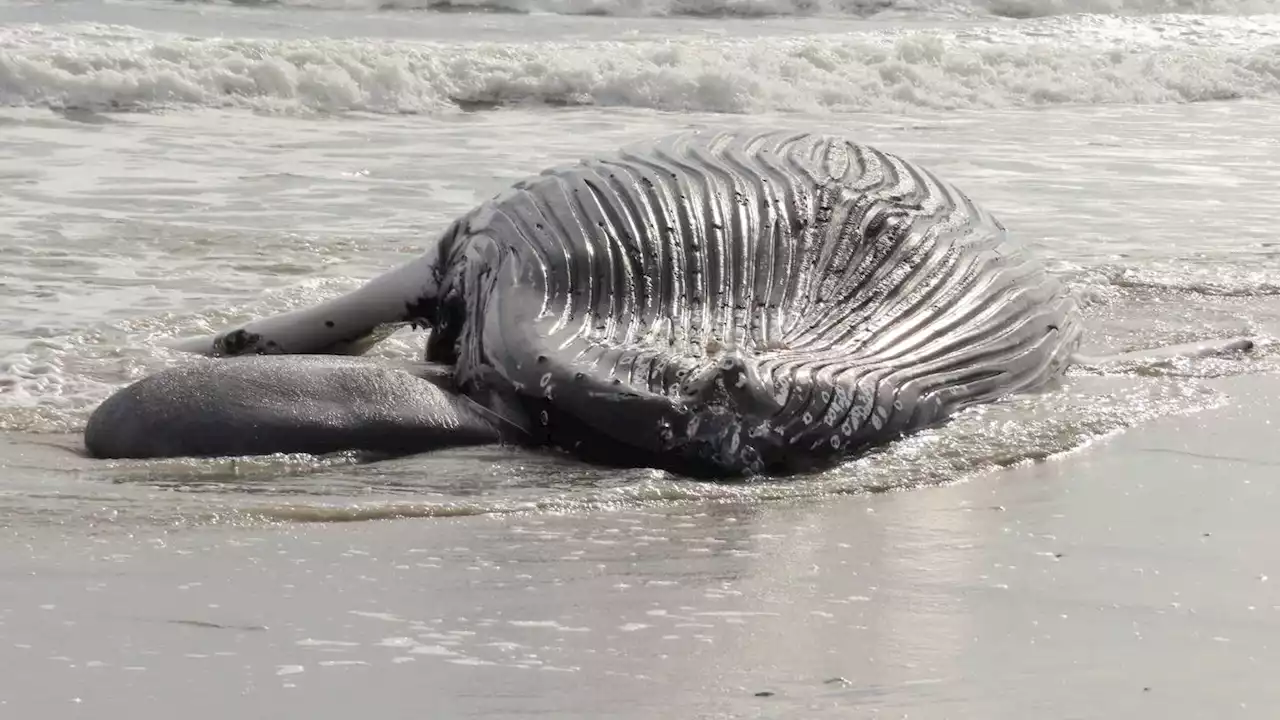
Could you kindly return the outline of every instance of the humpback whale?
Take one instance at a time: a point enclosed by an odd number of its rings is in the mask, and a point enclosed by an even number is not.
[[[516,184],[452,222],[424,254],[339,298],[182,343],[181,348],[211,357],[143,379],[108,398],[92,415],[84,432],[88,452],[102,458],[367,450],[406,454],[471,443],[500,442],[557,448],[594,463],[658,468],[697,477],[783,475],[825,468],[906,434],[943,423],[966,407],[1042,388],[1079,357],[1080,310],[1067,288],[1011,237],[999,220],[931,171],[887,152],[836,136],[797,131],[684,132],[544,172]],[[395,364],[357,357],[404,325],[426,331],[425,358]],[[1249,347],[1248,340],[1203,342],[1165,352],[1202,353]]]

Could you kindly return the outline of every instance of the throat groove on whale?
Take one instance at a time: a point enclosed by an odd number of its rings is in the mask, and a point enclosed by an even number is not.
[[[427,359],[452,366],[455,390],[522,429],[531,443],[556,445],[591,460],[714,476],[791,472],[823,467],[908,432],[940,423],[964,407],[1038,387],[1062,372],[1080,336],[1076,305],[1066,290],[1014,242],[995,218],[926,170],[893,155],[837,137],[787,132],[683,134],[533,176],[456,220],[426,255],[318,308],[248,324],[204,347],[210,354],[360,352],[392,322],[428,326]]]
[[[606,458],[641,458],[702,473],[783,472],[825,465],[902,433],[937,423],[964,407],[1040,385],[1064,367],[1079,335],[1073,299],[1011,240],[999,222],[931,173],[895,156],[833,137],[791,133],[682,135],[526,180],[467,216],[441,246],[441,300],[464,324],[443,337],[461,389],[482,402],[513,404],[536,422],[531,429],[552,443]]]

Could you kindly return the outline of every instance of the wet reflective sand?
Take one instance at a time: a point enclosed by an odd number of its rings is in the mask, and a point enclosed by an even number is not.
[[[1262,377],[1213,381],[1232,400],[1225,407],[1152,423],[1056,460],[988,473],[962,484],[889,493],[769,502],[683,502],[575,511],[330,523],[71,532],[54,527],[13,534],[0,588],[0,705],[4,717],[347,717],[374,712],[383,717],[578,717],[1266,718],[1280,699],[1273,672],[1280,664],[1280,566],[1276,558],[1280,446],[1260,441],[1280,419],[1274,387]]]

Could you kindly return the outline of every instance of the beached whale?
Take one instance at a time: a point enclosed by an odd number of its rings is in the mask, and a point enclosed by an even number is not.
[[[365,450],[410,453],[472,443],[507,442],[560,448],[589,461],[713,477],[792,473],[826,467],[910,432],[942,423],[964,407],[1043,387],[1072,363],[1082,333],[1078,308],[1068,291],[1007,234],[1000,222],[955,188],[914,163],[843,138],[796,131],[684,133],[532,177],[454,221],[425,254],[342,297],[183,344],[186,349],[224,358],[166,370],[120,391],[96,409],[85,431],[86,447],[96,457],[145,457]],[[428,329],[425,361],[391,365],[356,356],[402,325]],[[1169,348],[1171,354],[1248,347],[1247,339]]]

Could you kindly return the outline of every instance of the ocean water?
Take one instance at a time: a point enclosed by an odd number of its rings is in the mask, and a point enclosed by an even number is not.
[[[1066,14],[1064,2],[770,4],[725,2],[453,5],[389,3],[3,2],[0,6],[0,234],[7,259],[0,294],[0,464],[7,468],[0,501],[13,529],[36,523],[158,524],[473,513],[685,499],[805,497],[935,484],[1065,452],[1158,416],[1194,411],[1227,401],[1204,378],[1275,370],[1269,342],[1280,318],[1280,246],[1274,232],[1280,198],[1280,143],[1272,120],[1280,108],[1280,13],[1280,5],[1132,0],[1089,7],[1109,14]],[[726,125],[802,127],[839,132],[927,164],[991,208],[1069,282],[1087,308],[1090,350],[1116,350],[1245,333],[1263,342],[1253,355],[1136,368],[1078,369],[1063,387],[968,413],[953,424],[818,477],[746,487],[692,483],[651,471],[603,472],[551,456],[501,450],[459,451],[367,466],[347,457],[91,463],[79,455],[79,433],[91,409],[117,387],[181,359],[164,341],[327,298],[419,252],[458,213],[540,168],[678,129]],[[402,333],[377,352],[391,356],[419,353],[422,338]]]
[[[458,646],[497,633],[466,619],[479,591],[513,615],[531,595],[508,595],[531,575],[475,585],[484,572],[531,563],[539,577],[574,582],[573,608],[623,600],[618,587],[639,587],[615,623],[628,633],[672,621],[681,604],[729,598],[762,537],[786,539],[762,553],[772,567],[844,566],[840,550],[870,539],[828,536],[831,531],[879,533],[879,553],[907,526],[907,554],[863,572],[867,583],[895,588],[886,609],[921,586],[988,576],[990,559],[957,569],[928,554],[963,528],[945,488],[1020,475],[1023,517],[1063,518],[1035,494],[1046,458],[1106,458],[1133,482],[1148,463],[1117,439],[1163,422],[1218,412],[1280,392],[1280,130],[1280,3],[1276,0],[570,0],[0,0],[0,575],[4,578],[0,663],[23,675],[28,651],[53,659],[41,690],[0,688],[0,704],[52,718],[87,696],[64,661],[94,676],[99,700],[180,707],[183,688],[212,683],[242,700],[254,684],[290,689],[308,661],[249,643],[243,674],[201,675],[205,642],[124,623],[125,607],[179,607],[167,578],[193,572],[192,552],[218,569],[220,588],[175,622],[256,633],[256,623],[208,618],[220,608],[261,605],[222,581],[241,576],[310,653],[352,647],[351,607],[377,619],[399,596],[410,609],[431,580],[383,573],[350,558],[417,556],[413,568],[452,568],[440,596],[458,635],[436,641],[357,637],[388,650],[351,663],[402,662],[395,648],[463,667],[497,663],[505,636],[467,657]],[[818,476],[743,485],[693,482],[650,470],[604,471],[552,455],[487,447],[367,464],[349,456],[108,462],[85,459],[78,436],[95,404],[127,383],[183,359],[165,341],[328,298],[422,251],[456,214],[541,168],[675,130],[731,124],[835,131],[924,163],[990,208],[1068,282],[1085,307],[1090,353],[1248,334],[1260,343],[1251,353],[1146,366],[1076,367],[1059,387],[967,412],[954,422]],[[927,670],[936,637],[909,642],[893,683],[822,700],[906,713],[913,698],[940,699],[963,670]],[[682,677],[620,660],[613,642],[555,644],[608,614],[600,609],[594,620],[518,616],[522,633],[562,633],[542,646],[550,669],[577,672],[608,655],[619,678]],[[766,628],[753,652],[766,656],[788,642],[783,626],[709,608],[718,631],[675,623],[670,636],[746,649],[735,628]],[[170,696],[124,672],[158,666],[130,654],[138,636],[188,662],[161,667]],[[890,635],[923,626],[953,640],[966,632],[920,609],[886,625],[866,616],[853,625]],[[319,522],[391,519],[422,525],[373,541],[367,529],[306,535]],[[898,488],[940,518],[863,521]],[[922,718],[979,706],[987,717],[1046,717],[1029,698],[1016,713],[984,694],[984,702],[910,714]],[[477,698],[494,688],[468,674],[479,686],[446,701],[454,716],[505,716]],[[649,547],[654,534],[688,544],[675,580],[645,575],[672,559]],[[1246,448],[1274,444],[1274,426],[1250,420],[1225,441]],[[74,601],[112,578],[100,563],[131,563],[136,583]],[[618,542],[634,550],[582,575],[573,562]],[[423,338],[403,332],[375,351],[388,357],[421,353]],[[703,577],[720,595],[663,594],[662,586]],[[782,575],[745,592],[767,601],[798,587]],[[616,702],[653,702],[644,684],[603,692]],[[761,716],[750,692],[742,703],[697,717]],[[881,597],[838,571],[832,594]],[[954,501],[968,513],[993,503],[974,490]],[[324,605],[333,579],[359,602]],[[552,697],[532,693],[545,713],[575,717]],[[440,633],[440,618],[386,632]],[[290,605],[295,579],[319,605]],[[91,663],[118,655],[119,675]],[[300,576],[306,557],[328,572]],[[888,566],[910,568],[906,579],[882,576]],[[307,541],[343,549],[335,561]],[[1214,503],[1187,500],[1186,518]],[[809,619],[835,609],[815,599]],[[1115,507],[1096,487],[1089,499]],[[1085,521],[1076,536],[1104,530]],[[940,608],[926,591],[918,607]]]

